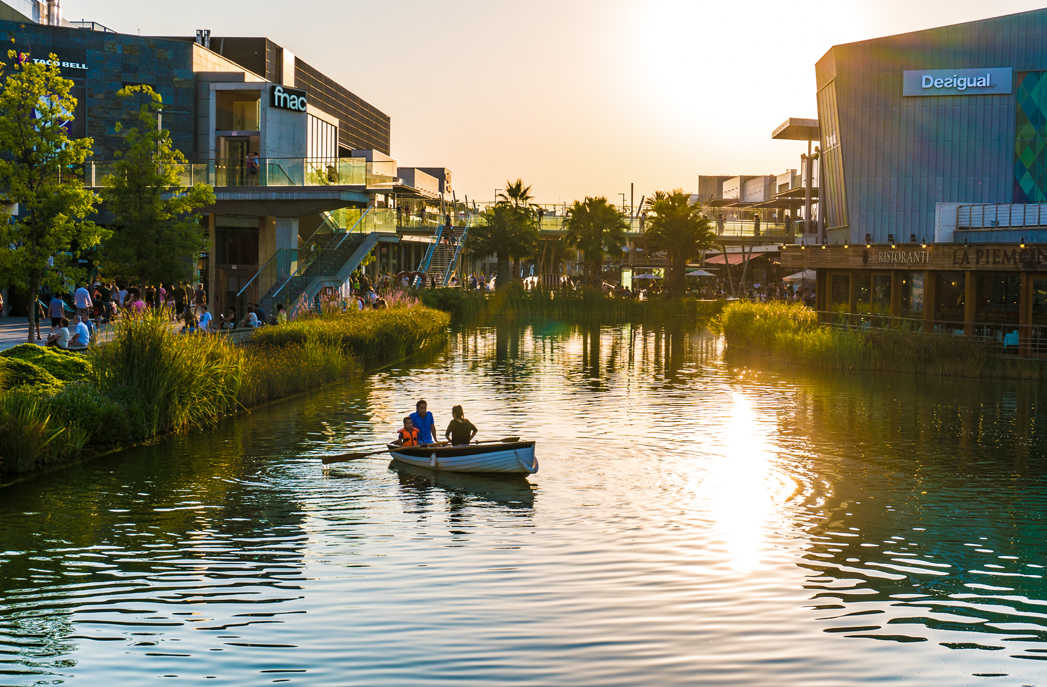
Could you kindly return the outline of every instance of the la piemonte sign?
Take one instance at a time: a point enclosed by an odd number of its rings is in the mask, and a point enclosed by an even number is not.
[[[303,90],[286,88],[280,85],[275,85],[271,87],[271,98],[270,103],[273,108],[288,110],[295,112],[307,112],[307,93]]]
[[[1013,67],[1004,68],[981,68],[946,70],[908,70],[903,72],[903,96],[947,96],[992,95],[1011,94],[1013,87]]]

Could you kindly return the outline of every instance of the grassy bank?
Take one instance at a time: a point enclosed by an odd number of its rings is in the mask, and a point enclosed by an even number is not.
[[[426,306],[450,313],[456,322],[474,322],[520,318],[543,318],[575,323],[657,322],[679,320],[694,322],[708,320],[720,312],[725,302],[690,298],[674,300],[659,298],[643,301],[607,297],[598,291],[561,292],[527,291],[516,285],[502,291],[490,293],[453,288],[422,290],[419,295]]]
[[[735,302],[727,305],[713,323],[722,332],[731,355],[759,356],[768,360],[814,368],[847,371],[887,371],[946,377],[991,377],[1032,380],[1047,379],[1047,366],[1039,361],[1005,358],[978,342],[964,337],[895,329],[838,329],[821,325],[814,311],[800,304]]]
[[[247,345],[233,345],[223,336],[179,336],[165,320],[152,317],[117,323],[112,341],[83,356],[23,344],[0,354],[0,478],[37,471],[54,464],[146,441],[165,434],[207,429],[223,419],[260,404],[309,390],[358,373],[367,366],[395,362],[442,339],[450,319],[446,314],[422,307],[331,315],[258,330]]]

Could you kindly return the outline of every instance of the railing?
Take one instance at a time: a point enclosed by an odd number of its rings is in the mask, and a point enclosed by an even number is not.
[[[396,183],[395,164],[383,162],[369,162],[362,158],[255,158],[233,159],[220,159],[176,165],[180,184],[187,187],[200,183],[218,187],[289,187],[356,186],[377,189],[391,189]],[[89,161],[84,165],[84,184],[92,188],[100,188],[109,185],[108,177],[116,170],[114,161]]]
[[[446,287],[450,282],[452,276],[455,270],[468,234],[468,225],[463,229],[457,240],[454,251],[444,275],[443,280],[441,285]]]
[[[969,340],[985,346],[997,353],[1020,354],[1040,357],[1047,356],[1047,323],[1023,325],[1013,322],[974,322],[969,325],[971,334],[967,334],[967,323],[957,320],[929,320],[918,317],[906,317],[877,313],[853,313],[830,311],[818,311],[819,322],[835,328],[855,330],[886,329],[902,330],[916,335],[939,336],[965,336]]]
[[[117,33],[116,31],[104,25],[94,21],[81,20],[79,21],[72,21],[68,22],[69,26],[78,29],[96,31],[106,33]]]
[[[961,205],[957,207],[957,229],[1002,229],[1018,227],[1042,227],[1047,226],[1047,204],[1040,203],[1036,204],[993,204]]]
[[[416,287],[419,285],[417,281],[421,280],[423,285],[429,270],[436,251],[439,248],[445,228],[444,226],[440,226],[437,231],[434,242],[429,245],[417,270],[420,274],[411,285]]]

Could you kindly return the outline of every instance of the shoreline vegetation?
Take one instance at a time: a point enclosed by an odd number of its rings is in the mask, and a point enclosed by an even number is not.
[[[237,346],[222,336],[182,335],[173,330],[168,319],[153,315],[116,322],[112,340],[81,356],[24,343],[0,354],[0,483],[66,463],[127,448],[167,435],[210,429],[220,421],[272,401],[363,373],[366,369],[395,362],[429,348],[445,337],[450,319],[446,313],[420,306],[319,316],[257,330],[249,341]]]
[[[937,377],[992,378],[1034,381],[1047,381],[1047,365],[1038,360],[1005,357],[995,354],[984,345],[965,337],[920,332],[909,329],[839,329],[819,323],[816,312],[801,304],[776,302],[764,303],[740,301],[728,304],[712,323],[712,327],[724,335],[728,355],[758,358],[762,361],[778,361],[789,365],[849,372],[890,372]]]
[[[702,300],[688,297],[676,299],[657,297],[642,301],[629,298],[612,298],[595,289],[564,291],[525,290],[517,283],[503,290],[490,292],[471,291],[455,288],[424,289],[417,295],[425,306],[449,313],[454,322],[470,324],[527,318],[560,320],[571,323],[610,323],[643,322],[666,323],[677,321],[695,324],[710,320],[720,313],[725,304],[724,300]]]

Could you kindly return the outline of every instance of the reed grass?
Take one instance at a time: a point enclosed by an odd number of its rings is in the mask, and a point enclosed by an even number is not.
[[[1002,358],[982,343],[965,337],[923,332],[912,328],[878,329],[839,329],[819,324],[817,313],[800,304],[736,302],[727,305],[712,325],[723,334],[730,354],[739,353],[811,368],[844,371],[902,372],[920,375],[968,377],[998,377],[1035,380],[1047,379],[1047,369],[1041,361]]]
[[[420,294],[422,302],[429,307],[449,312],[456,322],[527,318],[552,319],[576,323],[670,322],[681,321],[696,323],[708,320],[717,315],[724,306],[723,300],[701,300],[693,298],[671,299],[658,297],[643,301],[610,297],[597,290],[567,291],[526,291],[517,284],[504,290],[490,293],[453,288],[423,290]]]
[[[222,336],[177,334],[165,317],[148,316],[117,322],[111,341],[93,350],[77,363],[51,357],[62,353],[23,351],[13,356],[0,356],[0,475],[32,472],[55,462],[148,440],[163,434],[205,429],[242,410],[359,374],[363,364],[391,363],[444,338],[450,316],[427,308],[404,305],[387,310],[328,315],[257,330],[250,342],[238,347]],[[61,380],[41,365],[62,374]]]

